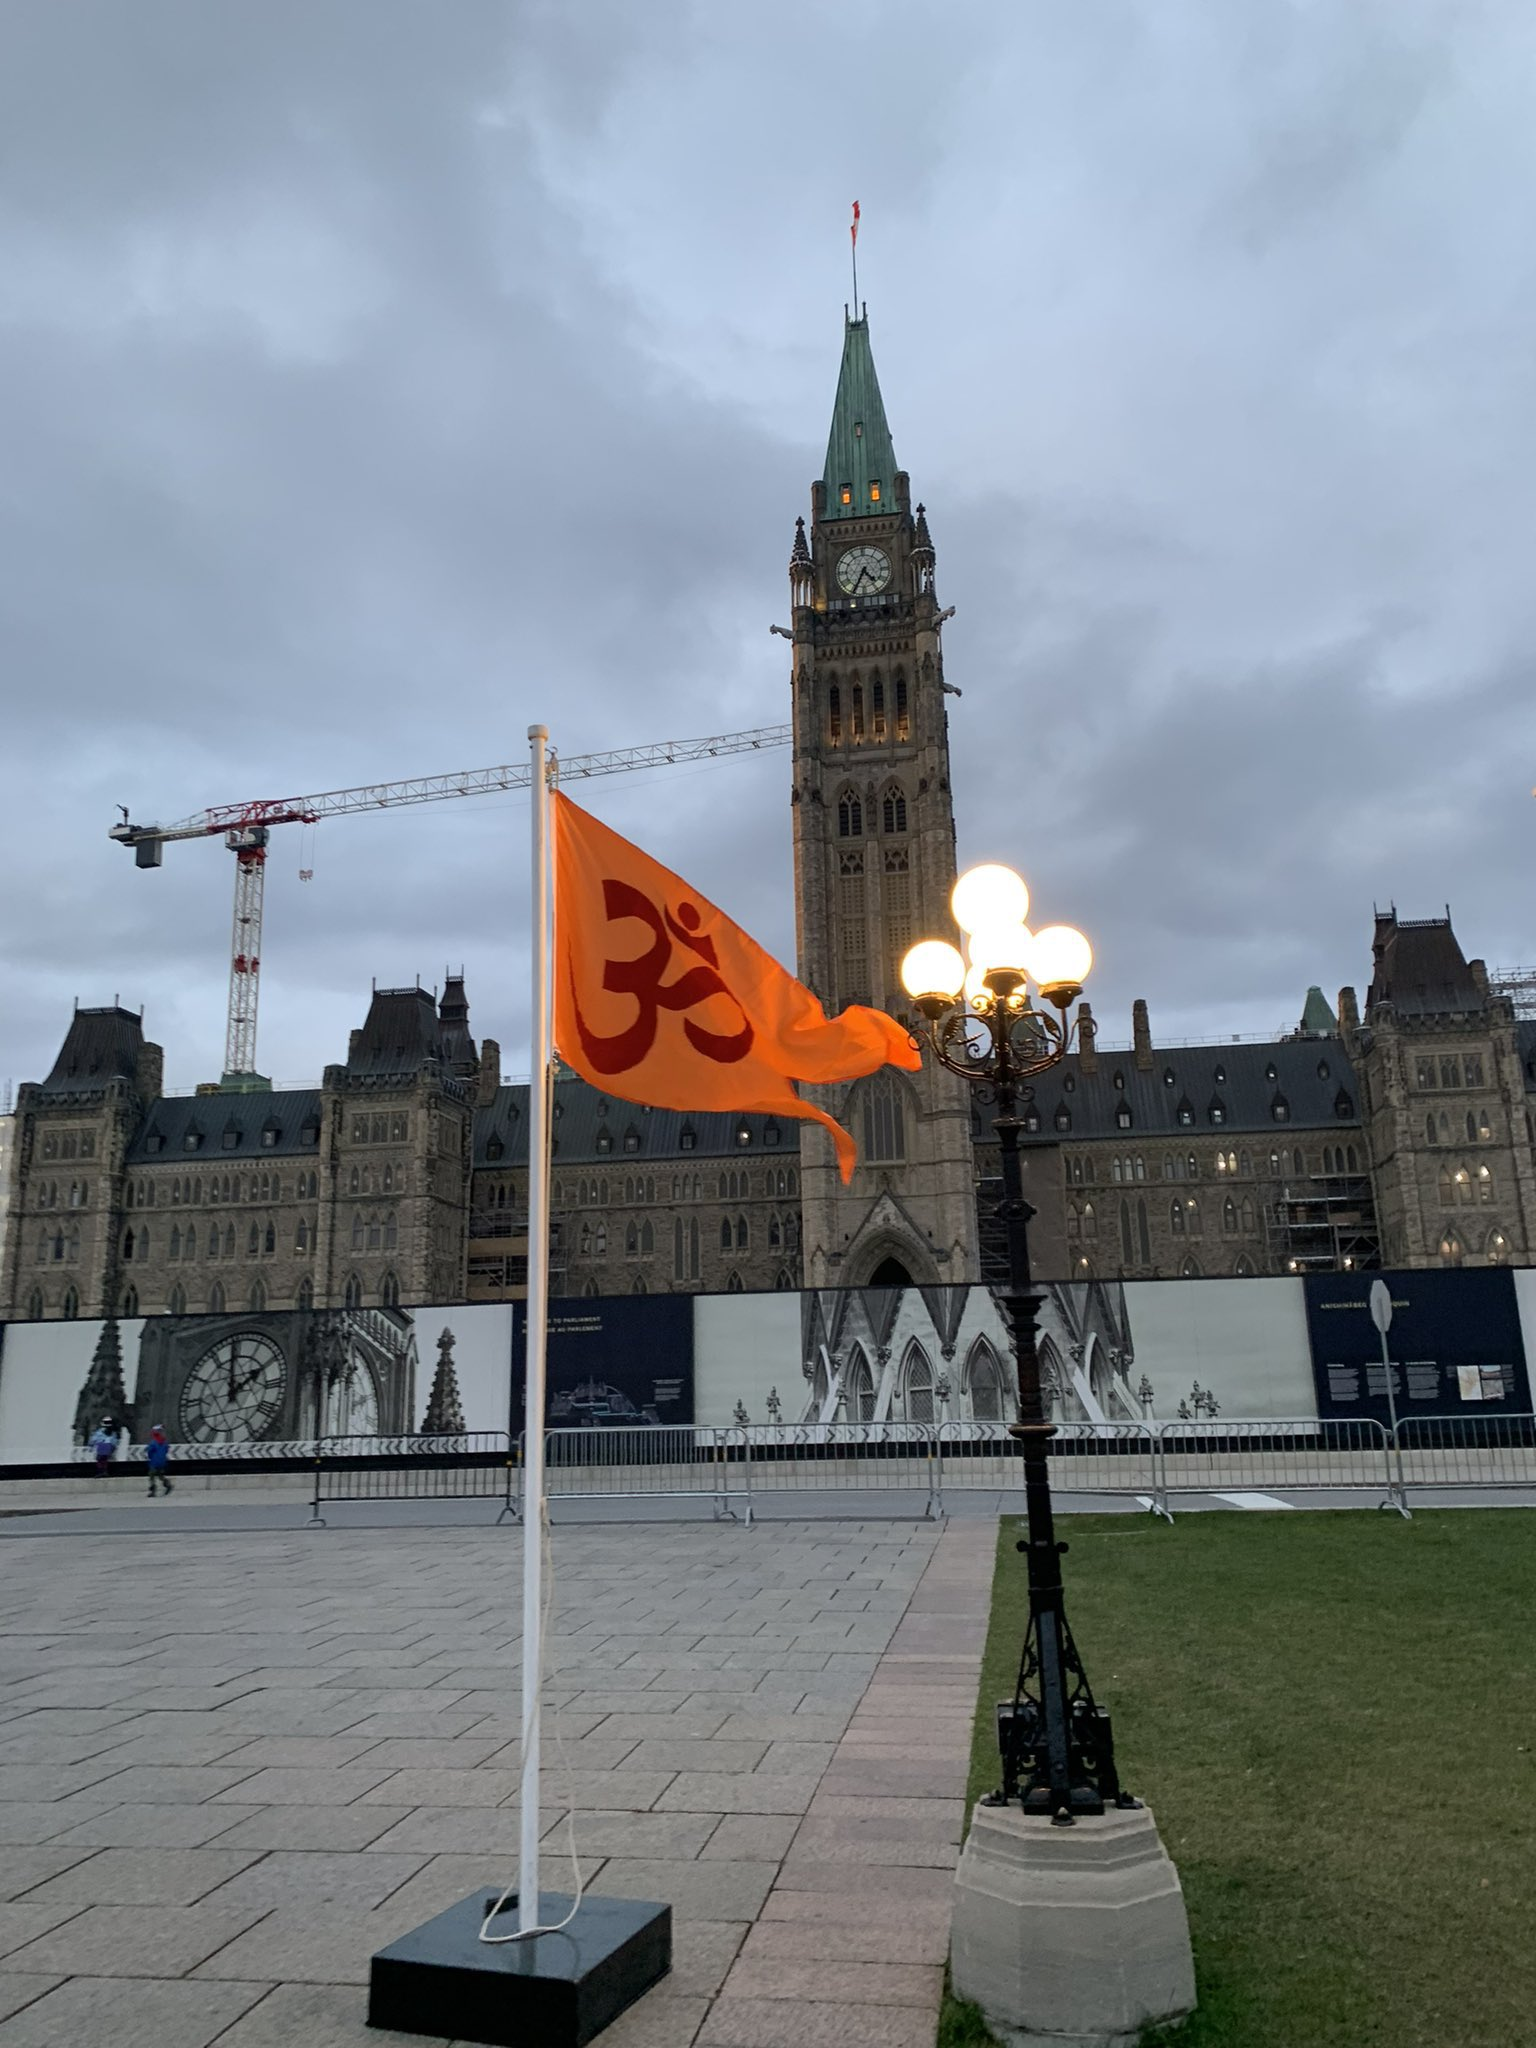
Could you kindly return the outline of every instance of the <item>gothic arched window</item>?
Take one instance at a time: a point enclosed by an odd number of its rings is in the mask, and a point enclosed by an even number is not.
[[[917,1423],[930,1423],[935,1419],[934,1398],[934,1378],[931,1363],[920,1345],[913,1343],[907,1354],[903,1377],[903,1393],[907,1421]]]
[[[897,1163],[905,1160],[904,1103],[900,1084],[890,1074],[880,1074],[871,1080],[864,1093],[864,1154],[869,1163]]]
[[[904,791],[896,784],[892,784],[884,794],[882,802],[882,824],[885,834],[905,834],[907,830],[907,803]]]
[[[388,1307],[398,1307],[400,1292],[398,1279],[394,1272],[390,1271],[384,1276],[380,1292],[381,1305]]]
[[[212,1314],[223,1314],[225,1310],[225,1294],[222,1282],[215,1281],[209,1292],[208,1303],[208,1311]]]
[[[983,1338],[976,1341],[968,1356],[964,1374],[963,1387],[969,1401],[971,1417],[977,1421],[1000,1421],[1003,1414],[1003,1382],[1000,1364],[990,1344]]]
[[[829,717],[829,737],[833,744],[840,742],[842,735],[842,716],[841,691],[838,685],[834,683],[830,687],[828,695]]]
[[[354,1272],[347,1279],[344,1292],[344,1306],[349,1309],[359,1309],[362,1305],[362,1284],[358,1275]]]
[[[178,1283],[172,1288],[168,1301],[168,1312],[174,1316],[180,1316],[186,1314],[186,1297],[184,1288]]]
[[[838,833],[840,838],[859,838],[863,836],[862,801],[855,790],[848,788],[839,794],[837,807]]]

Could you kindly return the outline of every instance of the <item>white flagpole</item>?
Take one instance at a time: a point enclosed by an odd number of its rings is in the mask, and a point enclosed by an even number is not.
[[[519,1932],[527,1933],[540,1924],[539,1836],[540,1818],[540,1695],[542,1671],[542,1570],[549,1219],[549,1137],[551,1048],[550,963],[549,791],[546,757],[547,727],[530,726],[532,818],[532,1074],[529,1103],[529,1218],[523,1490],[522,1742],[520,1802]]]

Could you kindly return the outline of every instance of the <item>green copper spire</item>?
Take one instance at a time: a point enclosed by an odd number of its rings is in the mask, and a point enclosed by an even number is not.
[[[1300,1025],[1300,1031],[1302,1036],[1337,1036],[1338,1024],[1332,1009],[1318,986],[1312,985],[1308,990]]]
[[[845,320],[845,339],[824,472],[827,518],[854,518],[887,509],[893,504],[896,461],[872,355],[867,318]]]

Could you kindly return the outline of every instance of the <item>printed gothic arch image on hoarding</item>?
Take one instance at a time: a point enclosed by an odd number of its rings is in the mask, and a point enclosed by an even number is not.
[[[978,1285],[807,1291],[801,1295],[801,1369],[804,1385],[797,1422],[931,1423],[952,1421],[1007,1424],[1017,1409],[1015,1369],[1006,1325],[990,1291]],[[1134,1350],[1123,1285],[1117,1281],[1057,1283],[1044,1288],[1038,1326],[1041,1362],[1049,1413],[1060,1422],[1112,1422],[1142,1419],[1144,1410],[1133,1379]]]

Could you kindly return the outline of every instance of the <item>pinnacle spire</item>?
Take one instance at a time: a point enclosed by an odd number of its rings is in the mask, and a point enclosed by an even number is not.
[[[882,509],[893,501],[896,461],[870,345],[868,314],[860,318],[845,317],[844,345],[823,477],[827,518],[854,518]]]

